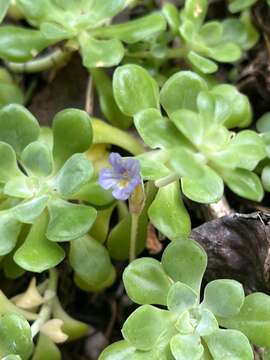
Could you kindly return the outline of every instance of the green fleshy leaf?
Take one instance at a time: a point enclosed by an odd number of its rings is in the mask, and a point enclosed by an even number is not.
[[[243,169],[238,169],[231,171],[223,171],[222,176],[227,186],[234,192],[238,195],[245,198],[255,201],[261,201],[264,195],[264,191],[260,180],[258,176],[254,173],[250,171]]]
[[[33,355],[32,360],[48,360],[46,359],[55,360],[61,360],[61,353],[60,351],[54,342],[47,336],[41,333],[40,333],[36,347]]]
[[[240,59],[241,55],[241,50],[239,46],[232,42],[229,42],[214,46],[209,49],[209,53],[214,60],[222,62],[234,62]]]
[[[151,222],[160,232],[171,240],[181,240],[189,235],[191,228],[191,224],[189,215],[187,211],[181,198],[181,196],[178,182],[173,183],[159,189],[155,199],[148,210],[148,214]]]
[[[168,167],[162,164],[168,160],[168,153],[165,151],[160,150],[162,151],[157,150],[159,151],[150,151],[136,157],[139,161],[140,163],[141,175],[144,180],[157,180],[161,178],[165,177],[171,174],[171,172]],[[158,167],[156,166],[157,162],[160,163]]]
[[[203,22],[205,18],[207,11],[208,7],[208,3],[207,0],[187,0],[185,3],[184,11],[183,12],[183,16],[188,19],[194,23],[194,26],[200,26]]]
[[[23,104],[24,102],[24,97],[22,92],[20,88],[16,82],[11,78],[11,75],[9,78],[8,72],[0,67],[0,108],[9,104],[13,103],[19,104]],[[8,75],[6,79],[4,78],[5,74],[4,75],[5,71],[7,75]]]
[[[207,46],[212,47],[210,46],[215,45],[223,40],[224,41],[222,37],[223,33],[223,28],[221,23],[217,21],[210,21],[208,22],[207,22],[201,27],[200,32],[200,36],[207,45]]]
[[[219,175],[213,170],[209,167],[205,165],[204,171],[199,178],[194,178],[184,177],[181,179],[182,189],[183,193],[190,199],[197,202],[202,203],[214,203],[220,200],[223,195],[224,189],[223,181]]]
[[[2,0],[0,4],[0,23],[1,23],[6,15],[7,12],[10,5],[10,0]]]
[[[180,177],[188,177],[197,179],[204,175],[205,169],[205,157],[201,154],[190,150],[183,147],[178,147],[171,150],[170,155],[168,163],[171,169]]]
[[[62,261],[65,255],[64,251],[59,245],[52,242],[48,240],[45,234],[47,228],[48,220],[48,216],[46,212],[43,212],[40,216],[35,222],[32,226],[28,235],[25,241],[21,247],[17,250],[14,256],[14,260],[19,266],[28,271],[37,272],[41,273],[42,272],[56,266]]]
[[[262,184],[264,189],[269,192],[270,190],[270,165],[268,165],[264,167],[261,175]]]
[[[116,279],[116,271],[114,267],[112,265],[111,268],[109,275],[104,282],[96,284],[97,285],[92,285],[88,283],[83,279],[78,276],[79,275],[75,273],[74,276],[74,282],[77,287],[86,292],[92,292],[96,293],[102,291],[107,288],[112,286],[114,283]]]
[[[126,4],[126,0],[103,0],[102,2],[98,1],[91,2],[91,11],[93,14],[95,21],[99,21],[111,18],[115,16],[125,8]]]
[[[136,351],[135,347],[131,346],[127,341],[124,340],[113,343],[104,349],[99,358],[99,360],[127,360],[131,358],[131,357]]]
[[[207,262],[207,256],[204,250],[195,242],[191,240],[186,241],[182,242],[175,241],[168,246],[165,250],[162,257],[162,264],[165,270],[170,277],[175,281],[179,281],[191,287],[196,293],[200,294],[200,289],[202,278],[206,268]]]
[[[171,339],[170,346],[175,359],[180,360],[200,360],[203,354],[204,350],[203,346],[201,343],[200,338],[199,336],[194,334],[190,335],[183,335],[177,334]]]
[[[115,38],[120,40],[126,43],[131,44],[136,43],[140,41],[144,41],[160,33],[166,29],[166,22],[162,14],[158,13],[153,13],[137,19],[126,22],[127,23],[116,24],[94,30],[93,34],[100,37],[111,38]]]
[[[135,125],[140,135],[143,139],[146,144],[152,148],[171,148],[179,145],[182,141],[187,142],[186,141],[171,121],[161,115],[159,111],[155,109],[150,108],[139,112],[136,114],[134,119]]]
[[[28,360],[33,350],[33,345],[31,333],[31,329],[29,324],[23,317],[16,314],[9,313],[11,314],[6,314],[0,317],[0,354],[1,358],[10,354],[19,354],[22,360]]]
[[[211,74],[217,71],[218,69],[218,67],[216,63],[200,55],[193,51],[190,51],[187,58],[195,68],[205,74]]]
[[[261,116],[258,120],[256,124],[256,129],[257,127],[258,132],[265,133],[270,132],[270,112],[267,112]]]
[[[167,296],[169,289],[171,285],[171,281],[164,271],[162,267],[161,263],[154,259],[150,258],[141,258],[132,262],[125,270],[123,276],[124,285],[128,295],[131,300],[138,304],[153,304],[166,305],[167,301]]]
[[[53,137],[54,141],[53,148],[53,154],[55,162],[56,169],[59,169],[65,162],[65,161],[75,153],[80,153],[84,152],[89,149],[92,143],[92,128],[90,118],[87,113],[81,110],[75,109],[66,109],[56,114],[53,121]]]
[[[2,142],[0,142],[0,156],[1,160],[0,167],[0,181],[2,182],[6,182],[11,179],[15,177],[22,176],[22,174],[19,169],[18,167],[16,158],[16,154],[13,149],[9,144]]]
[[[245,296],[244,292],[243,287],[240,283],[234,280],[224,279],[218,279],[220,280],[215,280],[207,284],[206,288],[205,288],[203,305],[208,309],[213,312],[214,315],[222,317],[228,317],[236,315],[239,313],[244,301]]]
[[[21,229],[21,225],[17,220],[13,218],[12,214],[7,213],[3,213],[0,217],[0,256],[6,255],[7,254],[11,252],[15,246]]]
[[[60,25],[47,22],[43,22],[40,27],[40,30],[43,36],[47,39],[54,42],[58,42],[64,40],[73,38],[76,34],[75,35],[75,31],[68,30]]]
[[[57,177],[57,190],[62,196],[67,197],[72,195],[78,192],[81,188],[84,185],[90,180],[94,173],[94,169],[91,163],[84,154],[74,154],[67,160],[61,169]]]
[[[0,110],[0,141],[5,142],[12,146],[16,153],[20,154],[25,147],[30,143],[37,140],[40,131],[38,122],[34,116],[25,108],[21,105],[17,104],[12,104],[6,106]]]
[[[50,198],[46,195],[42,195],[44,196],[37,197],[32,199],[31,200],[22,202],[18,205],[12,208],[11,211],[14,217],[19,221],[23,223],[32,224],[35,220],[42,213],[46,206],[47,202]]]
[[[193,143],[193,144],[198,146],[201,142],[203,137],[204,129],[205,125],[203,119],[196,113],[192,111],[185,109],[181,109],[171,114],[171,119],[177,128],[185,135],[187,139]]]
[[[206,342],[212,356],[214,360],[226,359],[244,360],[242,359],[249,360],[253,360],[254,358],[252,348],[248,340],[241,332],[234,330],[218,330],[209,336],[204,338]]]
[[[48,46],[54,42],[50,41],[43,36],[40,31],[34,30],[27,28],[12,26],[1,26],[0,31],[0,57],[4,60],[9,61],[20,62],[24,62],[30,60],[36,56],[40,52]]]
[[[188,71],[182,71],[177,73],[167,80],[162,89],[160,95],[161,103],[164,108],[168,114],[170,114],[180,109],[187,109],[193,111],[197,109],[196,103],[198,94],[202,91],[207,89],[207,85],[205,81],[200,76],[195,73]]]
[[[98,40],[92,37],[85,33],[84,33],[79,37],[80,47],[80,51],[82,55],[83,61],[83,65],[89,69],[97,67],[110,67],[118,65],[121,61],[124,56],[125,50],[121,42],[117,39],[102,40]]]
[[[121,112],[114,98],[113,93],[112,82],[110,78],[103,69],[91,69],[91,74],[93,78],[98,94],[99,101],[101,109],[106,118],[113,125],[123,129],[126,129],[130,127],[132,123],[132,118],[125,115]]]
[[[177,8],[174,4],[170,3],[165,3],[163,7],[162,8],[162,12],[165,17],[167,22],[169,24],[171,31],[175,34],[173,35],[178,35],[178,30],[180,25],[180,21],[179,12]]]
[[[12,179],[8,181],[4,187],[4,194],[14,197],[21,198],[29,198],[33,197],[36,192],[37,192],[39,188],[39,184],[37,179],[33,179],[25,176],[20,176],[22,177],[17,177]]]
[[[196,327],[196,333],[201,336],[208,336],[210,335],[219,329],[219,325],[215,317],[212,312],[206,309],[202,309],[199,313],[200,318]]]
[[[165,332],[170,324],[170,313],[167,311],[159,309],[150,305],[142,305],[130,315],[124,324],[122,329],[122,333],[124,337],[128,342],[139,350],[147,351],[152,349],[156,344],[161,334]]]
[[[48,176],[52,173],[53,169],[53,161],[52,154],[51,150],[48,145],[40,141],[36,141],[29,144],[23,151],[21,156],[21,160],[25,169],[27,170],[28,174],[33,175],[40,176],[38,177]]]
[[[117,103],[122,112],[128,116],[132,116],[141,111],[150,108],[159,108],[159,92],[158,85],[145,69],[137,65],[129,64],[117,68],[114,74],[113,81],[113,85],[114,95]]]
[[[214,94],[210,91],[202,91],[198,96],[197,100],[197,104],[199,112],[203,120],[206,129],[214,125],[213,122],[215,122],[218,124],[224,124],[232,113],[231,107],[231,103],[224,97],[219,94]]]
[[[223,97],[230,106],[231,113],[223,124],[228,128],[241,127],[246,127],[250,125],[252,118],[252,111],[250,103],[248,97],[242,94],[238,91],[236,87],[228,84],[221,84],[214,87],[210,92],[215,95],[219,95]]]
[[[111,217],[113,211],[115,207],[115,203],[111,206],[103,210],[99,210],[97,214],[97,217],[89,233],[91,237],[92,237],[101,243],[105,243],[107,239],[108,233],[110,229],[110,225]]]
[[[80,200],[90,204],[91,205],[97,207],[107,207],[113,204],[115,200],[112,195],[112,193],[110,190],[106,190],[101,187],[97,181],[97,179],[94,179],[84,185],[80,190],[80,191],[73,196],[72,199],[76,200]]]
[[[246,9],[247,8],[251,7],[257,0],[230,0],[229,7],[230,12],[234,13],[242,11]]]
[[[180,282],[175,282],[171,287],[168,294],[167,301],[167,305],[169,310],[173,312],[177,313],[180,315],[185,311],[190,309],[196,305],[198,304],[198,295],[192,288],[185,284]]]
[[[109,255],[107,250],[104,246],[94,239],[86,235],[86,236],[80,238],[70,244],[69,262],[74,270],[76,275],[85,283],[89,286],[96,287],[106,281],[110,275],[112,270],[112,266]]]
[[[49,222],[46,234],[49,240],[56,242],[70,241],[79,238],[87,233],[90,229],[96,218],[97,212],[95,209],[89,206],[73,204],[63,200],[59,199],[55,199],[48,202],[49,218]]]
[[[240,311],[237,315],[230,318],[220,318],[219,321],[220,325],[229,328],[235,329],[240,331],[247,336],[250,341],[255,345],[261,347],[270,347],[270,298],[268,295],[261,293],[254,293],[247,296],[242,307]]]

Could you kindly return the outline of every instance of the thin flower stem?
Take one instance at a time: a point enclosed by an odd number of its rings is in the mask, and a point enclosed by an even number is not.
[[[98,119],[93,119],[92,121],[94,137],[93,142],[95,144],[110,144],[118,146],[128,151],[133,155],[138,155],[145,152],[143,145],[135,138],[129,134]]]
[[[31,327],[32,337],[33,338],[39,333],[40,329],[44,323],[45,323],[50,319],[53,303],[57,288],[58,280],[58,274],[56,270],[57,269],[50,269],[49,272],[50,276],[47,289],[46,290],[44,294],[45,302],[40,311],[39,315],[37,319],[32,325]]]
[[[163,187],[170,184],[178,179],[180,177],[177,174],[173,173],[165,177],[155,181],[155,186],[159,188],[162,187]]]
[[[132,213],[131,216],[131,233],[130,240],[129,257],[129,261],[131,262],[136,259],[136,255],[137,239],[138,230],[139,220],[139,214],[135,213]]]
[[[23,63],[9,62],[6,63],[8,68],[13,72],[18,73],[34,73],[48,70],[53,67],[59,67],[66,64],[69,60],[71,56],[73,50],[67,49],[63,50],[58,48],[51,53],[42,57],[29,61]]]

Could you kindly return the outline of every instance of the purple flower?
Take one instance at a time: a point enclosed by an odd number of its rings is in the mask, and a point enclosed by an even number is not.
[[[133,192],[136,187],[141,183],[140,169],[140,165],[138,160],[132,158],[126,159],[122,158],[118,153],[111,153],[109,157],[109,162],[112,166],[112,168],[105,168],[100,171],[99,179],[99,183],[105,190],[112,189],[112,194],[116,199],[121,200],[127,200]]]

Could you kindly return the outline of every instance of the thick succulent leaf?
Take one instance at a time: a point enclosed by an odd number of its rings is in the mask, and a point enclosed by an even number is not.
[[[200,26],[203,22],[205,18],[207,11],[208,7],[208,3],[207,0],[186,0],[184,9],[183,14],[184,17],[188,19],[193,23],[194,23],[194,26]]]
[[[13,354],[19,354],[22,360],[28,360],[33,350],[33,345],[30,325],[23,317],[13,313],[9,313],[0,317],[0,354],[1,358],[8,355]]]
[[[141,41],[145,41],[147,39],[159,34],[160,32],[165,31],[166,27],[166,22],[162,14],[158,13],[152,13],[152,14],[124,23],[119,24],[115,24],[110,26],[100,28],[93,31],[93,34],[101,37],[118,39],[126,43],[131,44]]]
[[[141,111],[150,108],[159,108],[159,91],[157,83],[155,81],[145,69],[135,64],[129,64],[117,68],[114,74],[113,81],[113,85],[114,95],[117,103],[122,112],[128,116],[132,116]]]
[[[118,65],[121,61],[124,56],[125,50],[120,40],[116,39],[102,40],[98,40],[92,37],[85,33],[83,33],[79,38],[80,47],[80,51],[82,55],[83,61],[84,66],[89,69],[97,67],[110,67]]]
[[[210,21],[208,22],[207,22],[201,27],[200,32],[200,36],[207,45],[208,46],[215,45],[224,39],[221,39],[221,38],[223,34],[223,30],[222,23],[217,21]]]
[[[171,340],[170,345],[172,353],[175,359],[180,360],[200,360],[202,356],[204,351],[204,347],[201,343],[200,338],[199,336],[195,334],[189,335],[184,335],[176,334]]]
[[[75,109],[66,109],[56,114],[53,120],[53,153],[55,164],[56,169],[58,169],[64,164],[67,159],[75,153],[80,153],[84,152],[89,149],[92,143],[92,128],[90,118],[87,113],[81,110]]]
[[[198,293],[195,292],[192,288],[185,284],[180,282],[175,282],[170,288],[167,298],[167,305],[169,310],[173,312],[177,313],[180,315],[185,311],[190,309],[196,305],[198,304],[199,298]]]
[[[48,360],[46,359],[55,360],[61,360],[61,353],[59,349],[55,343],[47,336],[44,334],[40,333],[36,347],[33,355],[32,360]]]
[[[59,245],[52,242],[48,240],[45,234],[46,232],[48,221],[48,214],[44,211],[31,227],[30,231],[23,244],[16,252],[14,256],[15,262],[22,268],[28,271],[35,272],[42,272],[51,268],[59,264],[63,260],[65,253],[63,249]]]
[[[239,46],[232,42],[229,42],[214,46],[213,46],[209,52],[209,54],[214,60],[222,62],[234,62],[240,59],[241,55],[241,50]]]
[[[203,120],[200,115],[192,111],[185,109],[181,109],[171,114],[170,118],[178,129],[182,132],[181,133],[185,135],[187,139],[191,141],[194,145],[200,145],[201,142],[203,137],[204,129],[205,125]]]
[[[196,327],[196,333],[201,336],[206,336],[210,335],[219,329],[219,325],[215,317],[212,312],[206,309],[203,309],[200,311],[198,323]]]
[[[16,154],[12,147],[8,144],[3,142],[0,142],[0,156],[1,160],[0,167],[0,182],[6,182],[12,178],[17,177],[22,175],[21,171],[19,170],[16,158]]]
[[[38,122],[34,116],[25,108],[21,105],[17,104],[12,104],[6,106],[0,110],[0,141],[5,142],[12,146],[16,153],[20,154],[25,147],[30,143],[37,140],[40,131]]]
[[[197,104],[199,112],[205,124],[206,129],[211,126],[215,122],[219,124],[224,124],[231,114],[232,113],[231,106],[231,102],[227,101],[225,97],[224,97],[219,94],[214,94],[209,91],[202,91],[198,96],[197,100]]]
[[[0,23],[1,23],[5,16],[7,12],[10,5],[10,0],[2,0],[0,4]]]
[[[105,207],[109,206],[113,204],[115,200],[112,195],[112,193],[110,190],[106,190],[101,187],[98,182],[96,178],[94,178],[94,179],[85,184],[80,190],[80,191],[73,196],[72,199],[76,200],[80,200],[90,204],[96,207]]]
[[[234,13],[242,11],[248,8],[254,4],[257,0],[230,0],[229,3],[229,8],[230,12]]]
[[[191,228],[191,224],[189,215],[182,201],[178,181],[170,184],[159,189],[155,199],[148,210],[148,214],[151,222],[160,232],[171,240],[181,240],[189,235]]]
[[[261,201],[264,195],[264,191],[259,177],[254,173],[250,171],[243,169],[238,169],[231,171],[227,170],[222,172],[222,176],[227,186],[234,192],[238,195],[245,198],[256,201]]]
[[[270,190],[270,165],[266,165],[263,169],[262,171],[261,178],[263,187],[268,193]]]
[[[114,98],[113,93],[112,83],[111,79],[103,69],[91,69],[91,74],[95,84],[98,94],[99,103],[102,111],[108,121],[113,125],[117,127],[125,129],[130,127],[132,123],[132,118],[125,115],[121,112]]]
[[[98,0],[94,0],[90,2],[92,15],[97,22],[102,20],[106,20],[113,17],[123,10],[125,8],[126,4],[126,0],[103,0],[102,2]]]
[[[55,199],[48,202],[49,218],[49,222],[46,234],[49,240],[56,242],[70,241],[78,238],[85,235],[90,229],[96,218],[97,212],[95,209],[89,206],[77,204],[73,204],[63,200],[59,199]]]
[[[257,346],[270,347],[270,297],[263,293],[254,293],[247,296],[242,307],[240,311],[237,315],[230,318],[220,318],[219,321],[220,325],[226,327],[235,329],[240,331],[247,336],[250,341]]]
[[[211,89],[211,93],[213,94],[222,96],[230,106],[231,111],[230,115],[223,124],[228,128],[241,127],[247,127],[251,123],[252,117],[252,112],[250,103],[248,97],[242,94],[238,91],[236,87],[228,84],[220,84]]]
[[[270,132],[270,112],[267,112],[261,116],[256,123],[256,125],[257,131],[261,133],[265,133]]]
[[[174,4],[166,2],[163,6],[162,8],[162,12],[165,17],[166,20],[169,25],[170,28],[174,35],[178,35],[178,31],[180,24],[180,19],[179,12],[177,8]]]
[[[36,141],[29,144],[23,151],[21,155],[21,160],[24,167],[29,175],[33,175],[41,177],[45,177],[51,174],[53,170],[53,161],[52,154],[51,150],[47,144],[41,141]]]
[[[191,64],[199,71],[205,74],[211,74],[217,71],[218,69],[218,67],[216,63],[209,59],[200,55],[193,51],[190,51],[187,57]]]
[[[112,269],[112,265],[110,259],[109,254],[107,250],[104,246],[94,239],[86,235],[86,236],[80,238],[70,244],[69,261],[71,265],[74,270],[76,275],[88,285],[92,287],[95,287],[102,283],[106,281],[110,275]]]
[[[71,29],[67,29],[60,25],[47,22],[43,22],[40,27],[40,30],[43,36],[47,39],[51,41],[58,42],[64,40],[73,38],[76,34],[76,32],[75,31],[71,31]]]
[[[159,110],[153,108],[149,108],[142,111],[136,114],[134,119],[135,125],[140,135],[143,139],[146,144],[152,148],[173,148],[177,146],[182,142],[186,143],[187,142],[180,133],[175,126],[169,119],[162,116]]]
[[[212,311],[214,315],[222,317],[228,317],[236,315],[239,313],[244,301],[245,296],[243,286],[238,282],[234,280],[226,279],[219,279],[208,283],[205,289],[204,293],[204,297],[203,306]]]
[[[24,100],[24,96],[22,92],[20,87],[18,85],[11,77],[8,79],[4,79],[2,75],[5,70],[0,68],[0,108],[1,108],[6,105],[13,103],[19,104],[23,104]]]
[[[160,100],[163,107],[169,115],[170,114],[181,109],[186,109],[194,111],[197,110],[197,105],[196,103],[198,94],[202,91],[207,89],[207,85],[203,78],[195,73],[188,71],[182,71],[175,74],[167,80],[162,89],[160,95]]]
[[[150,151],[136,157],[139,160],[140,164],[141,175],[144,180],[157,180],[168,176],[172,173],[171,172],[168,167],[163,164],[168,160],[168,151],[158,150],[156,151]],[[157,162],[160,163],[158,167],[156,166]]]
[[[37,191],[38,191],[39,187],[38,179],[32,179],[28,177],[24,176],[20,176],[20,177],[13,178],[6,183],[4,187],[4,194],[8,195],[12,197],[22,198],[24,199],[33,197]]]
[[[167,295],[169,290],[172,283],[162,267],[161,263],[154,259],[150,258],[141,258],[132,262],[125,270],[123,276],[124,285],[128,295],[130,299],[136,303],[141,304],[153,304],[166,305]]]
[[[258,163],[266,157],[266,152],[264,143],[262,137],[255,132],[250,130],[243,130],[238,133],[232,141],[230,146],[232,147],[232,151],[238,154],[239,159],[237,166],[244,169],[252,170],[256,167]]]
[[[127,360],[131,359],[131,357],[136,351],[135,347],[131,346],[128,341],[123,340],[114,343],[105,348],[101,354],[99,358],[99,360]]]
[[[98,284],[93,285],[88,283],[83,279],[79,277],[79,275],[75,273],[74,276],[74,282],[77,287],[86,292],[90,292],[95,293],[100,292],[107,288],[112,286],[115,281],[116,277],[116,271],[114,267],[112,265],[111,268],[109,275],[104,282],[98,282]]]
[[[213,170],[209,167],[205,166],[200,178],[193,178],[185,176],[181,179],[182,189],[183,193],[190,199],[196,202],[203,203],[214,203],[220,200],[223,194],[224,190],[224,186],[223,181],[219,175]]]
[[[11,26],[1,26],[0,31],[0,56],[3,60],[17,62],[24,62],[30,60],[36,56],[40,52],[48,46],[54,42],[50,41],[44,37],[40,31],[30,29],[21,27]]]
[[[234,330],[218,330],[209,336],[204,338],[206,342],[210,352],[214,360],[227,359],[244,360],[253,360],[254,358],[252,348],[248,340],[245,335],[238,331]]]
[[[21,202],[20,204],[16,206],[11,209],[11,212],[15,218],[19,221],[23,223],[32,224],[35,220],[42,213],[45,208],[49,198],[46,194],[42,196],[38,197],[32,199],[28,201]]]
[[[15,219],[14,218],[11,213],[2,213],[0,217],[0,256],[6,255],[7,254],[11,252],[15,246],[21,229],[21,224]]]
[[[57,177],[57,190],[62,196],[67,197],[72,195],[78,192],[81,188],[84,185],[90,180],[94,173],[94,169],[91,163],[84,154],[74,154],[67,160],[61,169]]]
[[[129,316],[127,320],[126,320],[122,329],[122,333],[125,339],[126,340],[137,349],[145,351],[150,350],[155,346],[158,341],[159,337],[167,330],[169,326],[172,326],[171,319],[171,315],[168,311],[159,309],[150,305],[142,305]]]
[[[207,256],[204,250],[195,242],[191,240],[186,241],[182,242],[175,241],[168,246],[165,250],[162,257],[162,264],[167,274],[175,281],[179,281],[191,287],[196,293],[200,294],[200,289],[202,278],[206,268],[207,262]]]

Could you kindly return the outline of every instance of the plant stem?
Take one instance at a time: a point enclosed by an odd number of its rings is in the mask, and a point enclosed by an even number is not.
[[[41,72],[49,69],[53,67],[59,67],[65,65],[69,60],[71,56],[73,50],[67,49],[63,50],[58,48],[51,53],[42,57],[29,61],[22,63],[11,62],[7,62],[7,66],[12,72],[19,73],[32,73]]]
[[[173,182],[177,180],[180,177],[177,174],[173,173],[165,177],[155,181],[155,186],[159,188],[168,185]]]
[[[130,240],[129,257],[129,261],[132,262],[136,257],[136,253],[137,237],[139,221],[139,214],[137,213],[132,213],[131,216],[131,233]]]
[[[32,337],[33,338],[39,333],[40,329],[44,323],[45,323],[50,319],[53,303],[57,288],[58,280],[58,275],[57,270],[53,268],[49,270],[50,277],[49,279],[48,286],[44,294],[45,303],[43,305],[40,311],[39,315],[37,319],[32,325],[31,327]]]
[[[93,119],[92,121],[94,137],[93,142],[95,144],[110,144],[118,146],[126,150],[133,155],[139,155],[145,151],[143,145],[139,141],[129,134],[98,119]]]

